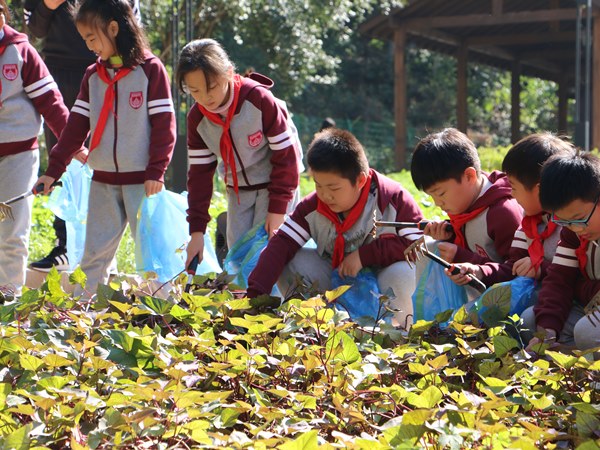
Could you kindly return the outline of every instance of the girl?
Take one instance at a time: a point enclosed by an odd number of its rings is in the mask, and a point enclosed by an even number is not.
[[[81,88],[65,130],[51,153],[47,171],[39,180],[47,187],[65,171],[66,166],[85,140],[91,129],[88,163],[94,171],[89,197],[85,247],[81,266],[87,277],[87,284],[94,292],[98,283],[106,283],[109,276],[109,266],[128,222],[134,237],[136,232],[136,215],[144,194],[149,196],[160,191],[163,187],[165,171],[171,159],[176,137],[174,112],[167,73],[160,60],[148,50],[144,34],[135,18],[129,0],[84,0],[74,12],[76,27],[89,49],[97,55],[98,61],[88,68],[82,82]]]
[[[31,189],[37,176],[39,165],[39,153],[37,136],[40,129],[42,115],[54,134],[59,136],[67,121],[68,112],[57,86],[41,58],[28,41],[27,36],[18,32],[5,23],[11,18],[6,1],[0,0],[0,191],[4,201]],[[0,287],[15,295],[20,295],[25,279],[32,205],[32,199],[28,198],[12,205],[14,221],[9,219],[0,223]]]
[[[189,198],[188,219],[191,237],[187,250],[187,265],[197,255],[202,259],[204,242],[203,237],[210,217],[208,211],[213,189],[213,175],[220,157],[221,161],[220,171],[226,180],[228,198],[227,241],[229,248],[253,226],[263,221],[269,236],[283,223],[286,212],[291,211],[297,199],[299,173],[302,169],[301,150],[296,130],[290,120],[284,103],[274,97],[269,90],[274,83],[265,76],[256,73],[243,77],[235,73],[235,67],[219,43],[211,39],[202,39],[190,42],[182,49],[176,73],[177,83],[181,90],[191,95],[196,102],[189,112],[187,133],[189,166],[188,184]]]

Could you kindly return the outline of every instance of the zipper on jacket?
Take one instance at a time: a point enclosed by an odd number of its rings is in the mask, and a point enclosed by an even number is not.
[[[231,130],[227,130],[230,136],[230,140],[232,144],[232,147],[239,163],[240,169],[241,169],[242,175],[247,186],[251,185],[249,181],[243,164],[240,156],[234,142],[233,137],[231,133]]]
[[[117,133],[118,129],[117,120],[117,116],[118,94],[118,81],[114,84],[115,96],[114,104],[113,119],[114,127],[113,150],[113,159],[115,167],[117,173],[119,172],[119,168],[117,158]],[[114,76],[116,76],[117,72],[116,70]]]

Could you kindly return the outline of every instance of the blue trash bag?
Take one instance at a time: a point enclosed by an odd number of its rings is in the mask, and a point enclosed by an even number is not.
[[[48,204],[49,209],[58,217],[65,221],[67,236],[67,254],[71,271],[78,266],[82,258],[85,244],[87,218],[92,171],[89,166],[72,159],[61,179],[63,185],[53,190],[49,197]]]
[[[466,304],[468,299],[466,290],[464,286],[460,286],[453,282],[446,274],[442,266],[430,260],[426,266],[417,284],[415,291],[412,296],[413,306],[414,322],[420,320],[433,321],[436,315],[448,310],[453,310],[453,314],[462,306]]]
[[[335,305],[337,309],[347,311],[352,319],[355,320],[361,317],[370,317],[374,319],[381,318],[386,310],[382,306],[380,312],[379,288],[376,274],[370,268],[364,268],[354,277],[345,276],[342,280],[337,269],[333,270],[331,281],[333,290],[344,285],[352,286],[346,292],[336,299]]]
[[[234,244],[229,250],[223,263],[224,270],[231,275],[235,275],[234,283],[246,289],[248,276],[257,263],[260,253],[267,243],[267,233],[264,227],[266,222],[261,222],[253,227],[240,238]]]
[[[536,281],[532,278],[519,276],[510,281],[495,284],[482,293],[475,301],[469,312],[471,314],[476,313],[479,323],[483,323],[489,326],[495,326],[508,317],[515,314],[520,315],[528,308],[534,305],[537,297],[536,286]]]
[[[138,221],[135,242],[135,251],[136,267],[139,272],[156,272],[159,282],[167,282],[176,276],[185,269],[186,252],[185,248],[190,238],[186,216],[188,205],[187,196],[164,190],[150,197],[144,196],[138,212]],[[198,274],[221,271],[212,243],[205,233],[203,259],[196,270]]]

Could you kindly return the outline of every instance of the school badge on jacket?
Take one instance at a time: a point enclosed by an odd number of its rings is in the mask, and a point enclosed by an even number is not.
[[[6,80],[12,81],[16,79],[18,75],[18,69],[17,64],[4,64],[2,70],[3,75]]]
[[[261,130],[259,130],[254,133],[250,135],[248,135],[248,144],[252,147],[258,147],[261,143],[263,139],[263,134]]]
[[[143,94],[140,90],[135,92],[131,92],[130,94],[129,101],[130,106],[134,109],[138,109],[142,106],[143,102]]]

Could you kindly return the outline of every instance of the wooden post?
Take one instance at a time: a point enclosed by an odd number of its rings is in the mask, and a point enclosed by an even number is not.
[[[591,148],[600,149],[600,20],[598,20],[598,16],[594,15],[592,19],[593,23],[592,60],[592,86],[591,123]]]
[[[558,133],[563,134],[567,134],[567,125],[568,103],[568,80],[566,75],[563,75],[558,83],[558,108],[557,119],[558,117],[557,129]]]
[[[456,108],[457,128],[464,133],[467,133],[468,124],[467,109],[467,85],[468,63],[468,47],[462,43],[458,48],[457,57],[457,89]]]
[[[401,28],[394,31],[394,103],[395,125],[395,162],[397,171],[403,169],[406,165],[407,126],[407,90],[406,86],[407,82],[405,62],[406,30]]]
[[[520,81],[521,69],[521,65],[519,61],[514,61],[511,73],[511,142],[514,144],[519,140],[521,135],[520,128],[521,121],[520,120],[520,100],[521,86]]]

